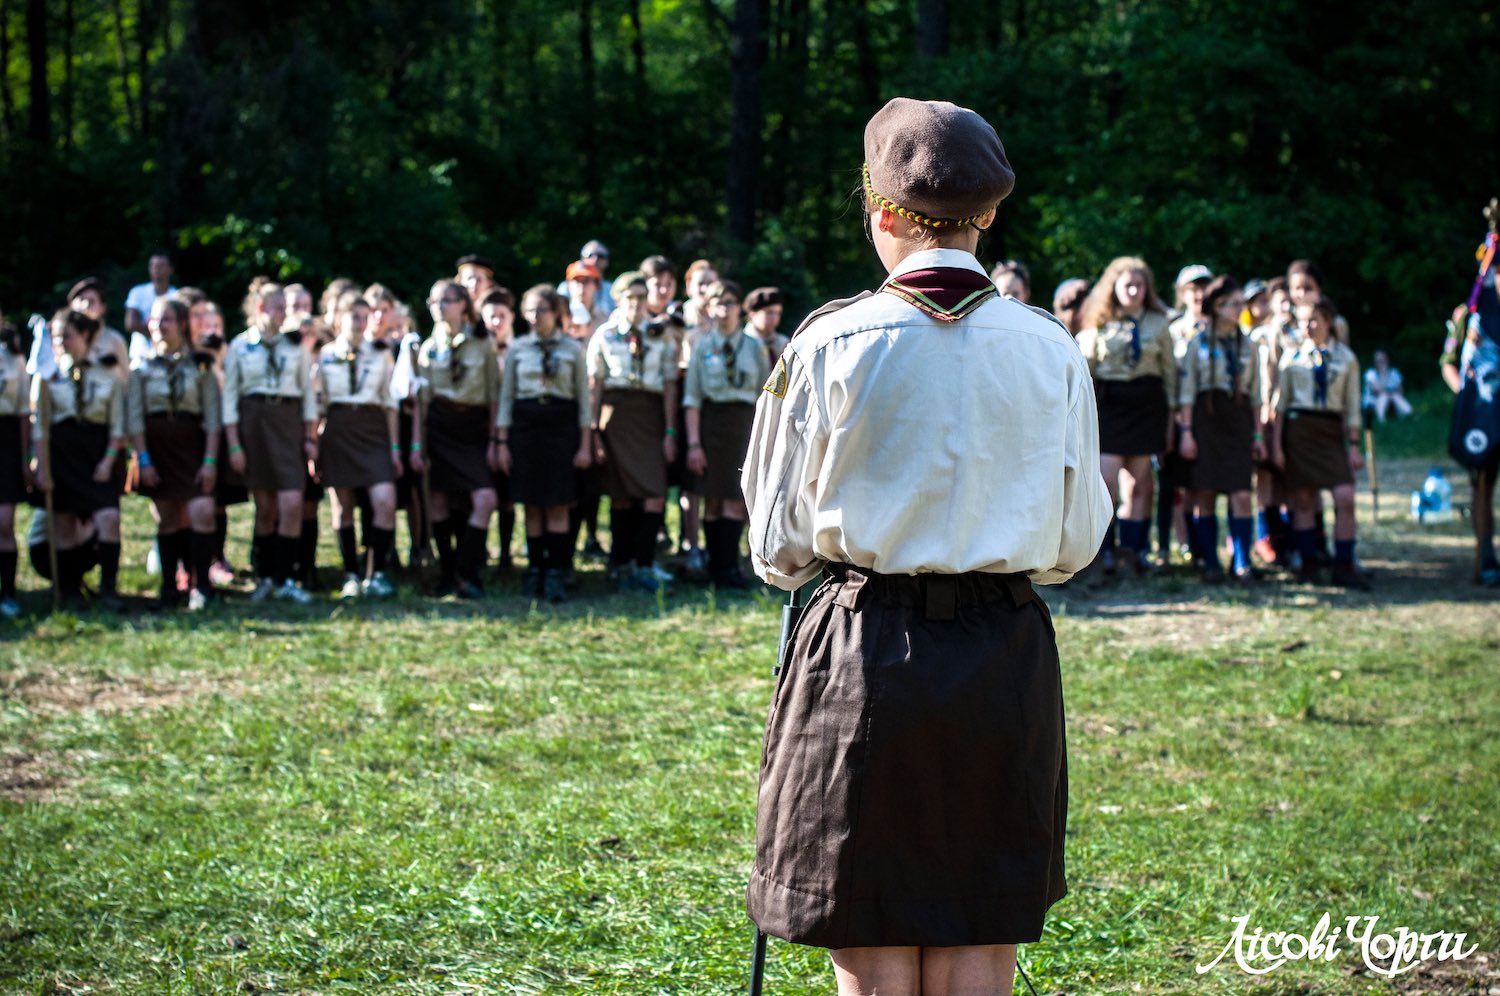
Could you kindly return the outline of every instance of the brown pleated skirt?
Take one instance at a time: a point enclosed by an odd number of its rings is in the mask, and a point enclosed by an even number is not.
[[[244,480],[244,476],[235,472],[227,459],[228,445],[226,435],[221,430],[217,466],[217,477],[215,493],[216,504],[225,507],[250,501],[250,496]]]
[[[0,505],[12,505],[26,502],[27,496],[23,467],[26,459],[27,443],[21,438],[21,418],[14,416],[0,416]]]
[[[1308,488],[1322,489],[1353,483],[1354,478],[1348,462],[1348,446],[1342,415],[1335,412],[1292,410],[1285,414],[1282,443],[1285,460],[1285,486],[1290,489]]]
[[[1190,464],[1189,479],[1192,489],[1226,494],[1250,489],[1252,485],[1253,462],[1251,451],[1253,440],[1254,415],[1248,398],[1236,399],[1226,392],[1216,390],[1198,394],[1194,403],[1193,435],[1198,447],[1198,455]]]
[[[494,486],[488,461],[488,447],[493,430],[488,405],[464,405],[436,399],[427,408],[427,457],[430,461],[429,486],[434,491],[469,493]]]
[[[701,440],[707,467],[698,481],[697,492],[706,498],[744,501],[741,483],[741,469],[745,461],[753,428],[755,409],[754,404],[741,402],[717,403],[705,399],[701,408],[700,423]]]
[[[1022,576],[973,574],[890,577],[830,564],[831,578],[818,589],[797,625],[767,724],[757,813],[756,858],[748,890],[748,912],[762,930],[791,941],[829,948],[860,946],[948,946],[1029,942],[1041,937],[1044,914],[1066,892],[1063,857],[1067,796],[1064,717],[1056,642],[1047,610]]]
[[[138,490],[147,497],[173,502],[185,502],[204,495],[195,478],[201,468],[206,447],[206,437],[200,417],[195,415],[159,413],[147,416],[145,429],[146,445],[159,479],[157,487],[149,488],[142,484]]]
[[[576,501],[578,472],[573,463],[580,436],[578,402],[553,399],[521,399],[514,403],[509,442],[512,458],[510,485],[511,501],[534,507],[571,505]]]
[[[396,476],[392,465],[387,410],[377,405],[335,405],[330,406],[318,447],[318,466],[320,483],[326,488],[366,488],[376,484],[392,482]]]
[[[304,491],[308,478],[304,444],[306,438],[301,397],[273,397],[249,394],[240,400],[239,434],[246,461],[245,486],[252,491]]]
[[[92,478],[95,468],[104,457],[110,438],[108,426],[85,422],[71,418],[52,425],[50,436],[50,463],[54,492],[54,507],[57,512],[86,517],[103,508],[118,508],[120,495],[124,492],[127,458],[123,453],[116,457],[110,479],[99,483]],[[39,508],[45,505],[44,495],[37,490],[31,494],[31,503]]]
[[[662,447],[666,426],[662,394],[641,390],[608,390],[603,394],[600,425],[606,452],[604,471],[604,491],[611,499],[631,501],[665,496],[667,488],[666,465]]]
[[[1162,377],[1149,375],[1125,381],[1095,380],[1095,388],[1099,427],[1101,453],[1118,456],[1140,456],[1160,453],[1166,444],[1169,410]]]

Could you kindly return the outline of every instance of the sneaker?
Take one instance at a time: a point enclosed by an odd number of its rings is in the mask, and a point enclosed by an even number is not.
[[[548,601],[554,603],[564,602],[568,598],[561,571],[553,570],[547,570],[543,577],[543,593]]]
[[[21,610],[17,600],[11,597],[0,599],[0,617],[8,619],[13,619],[18,618],[21,614]]]
[[[203,592],[195,588],[189,592],[187,603],[187,610],[190,612],[199,612],[204,610],[207,606],[208,600]]]
[[[362,584],[362,594],[369,597],[380,598],[386,598],[394,595],[394,588],[386,577],[384,572],[378,572]]]
[[[458,598],[466,600],[475,600],[483,597],[483,590],[480,586],[469,580],[459,580],[456,585],[454,591]]]
[[[1491,587],[1495,587],[1500,586],[1500,565],[1495,564],[1491,564],[1482,568],[1479,579],[1479,583],[1484,586]],[[3,612],[3,607],[0,607],[0,612]]]
[[[648,568],[637,568],[622,574],[620,586],[620,591],[643,591],[652,593],[667,589],[670,584],[661,580]]]
[[[272,591],[273,597],[282,600],[287,600],[299,605],[309,604],[312,600],[312,596],[295,581],[289,579]]]
[[[523,574],[520,591],[523,596],[536,598],[542,596],[543,590],[543,575],[540,568],[530,567]]]
[[[209,570],[209,579],[215,586],[224,586],[232,584],[235,579],[235,568],[226,560],[214,561]]]
[[[694,546],[688,549],[685,560],[685,570],[690,573],[704,573],[707,568],[707,557],[702,548]]]
[[[359,577],[352,573],[346,573],[345,578],[338,597],[342,599],[352,599],[360,597],[362,593],[362,586]]]
[[[271,595],[274,589],[274,582],[268,578],[260,578],[250,596],[252,602],[261,602]]]
[[[658,563],[653,562],[648,569],[657,580],[665,584],[669,584],[676,580],[676,576],[672,573],[663,568]]]
[[[1263,537],[1255,542],[1253,549],[1253,555],[1266,565],[1273,566],[1278,563],[1278,553],[1269,538]]]
[[[1335,563],[1332,568],[1331,580],[1334,585],[1347,589],[1363,591],[1371,590],[1371,584],[1353,564]]]
[[[148,576],[155,576],[161,574],[161,564],[158,550],[154,545],[149,548],[146,560],[145,571]]]
[[[596,538],[589,538],[582,547],[582,556],[592,560],[607,558],[608,553],[602,546]]]

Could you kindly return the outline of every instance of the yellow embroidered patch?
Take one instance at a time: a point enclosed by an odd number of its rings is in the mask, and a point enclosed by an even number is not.
[[[778,398],[785,398],[788,386],[788,377],[783,358],[778,358],[777,363],[763,389],[767,393]]]

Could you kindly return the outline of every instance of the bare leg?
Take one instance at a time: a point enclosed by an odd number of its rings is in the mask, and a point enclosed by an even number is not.
[[[922,991],[922,949],[917,947],[863,947],[838,949],[830,951],[840,996],[915,996]]]
[[[1018,948],[1014,945],[985,945],[941,948],[923,947],[921,961],[921,991],[924,996],[1008,996],[1012,992]]]

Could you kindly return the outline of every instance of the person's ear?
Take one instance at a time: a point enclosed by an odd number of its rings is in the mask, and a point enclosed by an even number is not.
[[[980,231],[986,230],[991,227],[996,219],[999,207],[991,209],[983,216],[973,223],[973,227]]]

